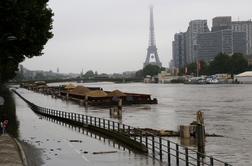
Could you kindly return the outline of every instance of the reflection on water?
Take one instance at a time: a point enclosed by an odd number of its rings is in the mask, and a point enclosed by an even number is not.
[[[78,132],[85,135],[100,141],[104,142],[106,144],[113,146],[113,148],[116,148],[120,150],[128,151],[128,153],[139,153],[133,149],[118,142],[117,141],[107,137],[107,136],[97,132],[90,130],[86,128],[76,126],[56,120],[52,118],[40,115],[38,115],[40,118],[56,124],[66,127],[72,130],[73,131]]]
[[[203,111],[205,116],[206,132],[211,134],[214,133],[225,137],[208,137],[206,141],[206,150],[207,154],[213,155],[222,160],[231,162],[235,165],[252,165],[252,137],[252,85],[245,85],[240,84],[236,85],[194,85],[172,84],[144,84],[140,83],[124,84],[102,83],[89,83],[83,85],[88,86],[101,87],[105,90],[113,90],[118,89],[125,92],[147,93],[158,99],[159,104],[155,105],[136,105],[123,107],[123,113],[122,122],[137,127],[142,127],[158,129],[177,130],[179,124],[190,124],[195,118],[196,111]],[[49,96],[28,92],[25,90],[21,90],[26,98],[41,106],[47,107],[64,111],[69,111],[87,114],[109,119],[109,109],[104,109],[91,107],[87,110],[82,106],[75,103],[63,101],[59,99],[54,99]],[[174,141],[180,141],[179,139],[173,138]]]

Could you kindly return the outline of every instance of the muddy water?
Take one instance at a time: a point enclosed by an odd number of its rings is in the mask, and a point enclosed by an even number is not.
[[[158,98],[159,104],[155,105],[144,105],[128,106],[123,108],[123,115],[122,122],[137,127],[149,127],[159,129],[166,129],[177,130],[178,125],[183,124],[187,124],[191,122],[195,119],[195,113],[200,110],[204,112],[205,116],[206,131],[209,133],[213,133],[223,135],[223,138],[207,138],[206,147],[207,154],[213,155],[222,160],[227,161],[235,165],[252,165],[252,85],[194,85],[172,84],[161,85],[159,84],[143,84],[139,83],[125,84],[101,83],[94,83],[92,84],[82,84],[88,86],[97,86],[101,87],[105,90],[111,90],[118,89],[126,92],[149,93],[154,97]],[[87,108],[88,110],[81,106],[75,103],[63,101],[59,99],[52,99],[51,97],[22,90],[21,92],[30,100],[39,105],[64,111],[70,111],[88,114],[102,117],[109,118],[109,113],[108,109]]]

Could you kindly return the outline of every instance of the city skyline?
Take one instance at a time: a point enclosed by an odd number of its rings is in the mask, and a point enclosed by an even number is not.
[[[187,31],[183,32],[175,33],[173,43],[173,58],[171,62],[172,63],[170,67],[179,68],[183,68],[188,65],[194,62],[201,61],[209,62],[213,60],[219,53],[225,53],[229,55],[236,53],[240,53],[246,56],[252,55],[252,46],[251,48],[252,40],[252,20],[246,21],[241,20],[233,22],[231,16],[220,16],[212,18],[212,27],[208,27],[207,20],[194,20],[190,21]]]
[[[236,1],[229,1],[225,0],[220,2],[216,0],[203,2],[198,0],[190,1],[169,2],[161,0],[155,1],[148,0],[136,1],[131,0],[125,1],[108,0],[105,2],[87,0],[83,1],[77,0],[71,1],[71,6],[66,0],[60,1],[50,1],[49,4],[55,14],[54,19],[54,38],[49,41],[45,47],[44,55],[40,57],[35,57],[22,63],[26,67],[33,70],[51,70],[56,71],[58,67],[62,72],[67,73],[71,72],[78,73],[83,69],[84,71],[91,70],[96,70],[99,72],[111,73],[136,70],[141,69],[146,56],[146,50],[148,43],[149,6],[153,4],[155,12],[155,26],[156,40],[159,56],[163,66],[168,67],[169,62],[172,58],[172,41],[174,33],[181,31],[186,31],[189,21],[197,19],[207,19],[209,28],[211,25],[211,19],[216,16],[232,16],[234,21],[241,20],[247,20],[251,19],[250,11],[249,7],[252,2],[245,0],[241,3]],[[243,10],[234,10],[238,8]]]

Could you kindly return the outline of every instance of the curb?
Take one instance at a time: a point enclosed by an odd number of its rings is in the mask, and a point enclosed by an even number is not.
[[[22,146],[16,138],[13,138],[16,143],[18,147],[19,152],[22,160],[23,166],[28,166],[28,165],[25,153],[22,147]]]

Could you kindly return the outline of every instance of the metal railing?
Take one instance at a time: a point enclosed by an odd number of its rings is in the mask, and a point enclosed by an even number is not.
[[[56,118],[64,119],[70,121],[82,124],[83,127],[88,126],[92,126],[112,132],[123,135],[132,140],[143,145],[147,150],[148,155],[160,161],[165,165],[171,166],[175,165],[180,166],[178,165],[193,166],[232,166],[227,163],[205,154],[200,153],[197,151],[184,146],[182,146],[174,142],[151,133],[131,126],[110,120],[92,116],[70,112],[66,112],[57,110],[50,109],[38,106],[31,102],[26,99],[14,90],[13,91],[27,103],[34,112]]]

